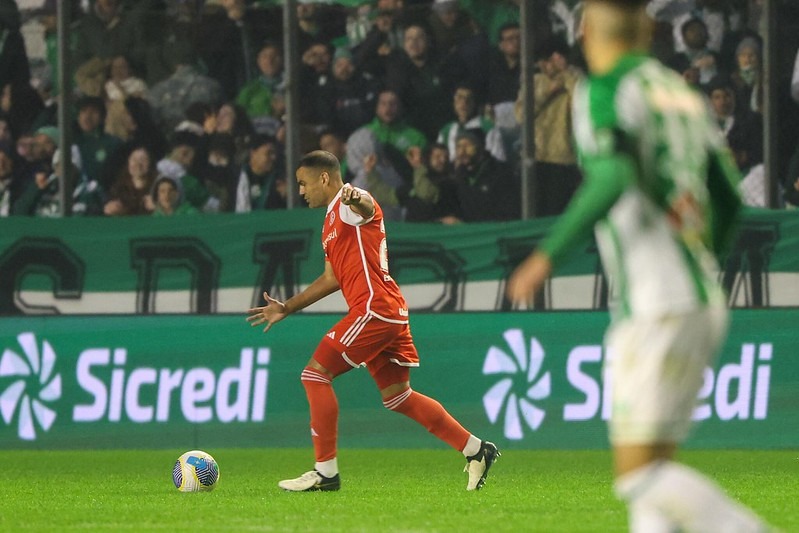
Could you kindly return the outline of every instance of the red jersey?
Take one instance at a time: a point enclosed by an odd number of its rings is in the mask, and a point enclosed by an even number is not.
[[[373,316],[384,321],[404,323],[408,323],[408,312],[407,305],[398,285],[389,274],[386,238],[382,209],[372,197],[375,211],[371,218],[365,219],[356,213],[348,206],[341,203],[341,190],[328,206],[322,230],[322,244],[325,254],[325,259],[329,261],[350,311]],[[370,195],[366,190],[358,189],[362,195]]]

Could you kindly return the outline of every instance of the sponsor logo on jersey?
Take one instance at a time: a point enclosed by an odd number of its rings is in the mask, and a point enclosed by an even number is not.
[[[337,237],[337,231],[334,227],[333,231],[328,234],[324,239],[322,245],[324,250],[326,251],[328,245],[330,241],[331,241]]]

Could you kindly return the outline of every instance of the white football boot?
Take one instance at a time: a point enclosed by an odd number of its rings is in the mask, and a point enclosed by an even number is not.
[[[479,451],[474,455],[466,458],[467,463],[463,471],[468,472],[469,478],[466,490],[469,491],[481,489],[484,485],[490,468],[496,460],[501,454],[497,449],[496,445],[488,441],[482,441]]]
[[[279,488],[288,491],[296,492],[311,491],[338,491],[341,484],[339,474],[329,478],[325,477],[316,470],[312,470],[295,479],[282,480],[278,484]]]

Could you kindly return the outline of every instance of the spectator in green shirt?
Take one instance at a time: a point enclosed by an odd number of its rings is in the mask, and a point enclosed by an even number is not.
[[[402,109],[399,97],[394,91],[384,90],[379,94],[376,109],[376,116],[366,127],[374,133],[378,142],[392,146],[404,155],[410,148],[415,146],[424,149],[427,144],[427,139],[421,131],[408,124],[402,117]]]
[[[273,111],[272,101],[273,95],[277,92],[282,92],[284,84],[282,50],[276,42],[266,42],[258,53],[256,61],[260,75],[242,87],[235,101],[242,106],[250,118],[272,115]]]
[[[183,189],[181,181],[165,175],[159,175],[152,186],[151,195],[154,207],[153,216],[159,217],[180,215],[193,214],[198,213],[197,209],[190,204],[184,201]]]
[[[90,181],[99,181],[103,167],[106,162],[122,144],[121,139],[106,133],[103,128],[106,114],[105,102],[99,97],[86,96],[79,100],[77,106],[78,111],[77,118],[78,129],[75,138],[75,143],[80,151],[83,172]]]
[[[194,174],[196,156],[199,140],[198,136],[187,131],[178,131],[172,136],[170,153],[157,163],[157,170],[159,174],[164,174],[181,181],[186,200],[196,208],[206,212],[214,212],[218,211],[219,204],[218,200],[211,196],[206,188]]]

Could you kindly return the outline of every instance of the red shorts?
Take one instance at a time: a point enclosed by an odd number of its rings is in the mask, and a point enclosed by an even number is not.
[[[336,376],[354,368],[365,366],[373,377],[381,389],[398,382],[407,381],[408,367],[419,367],[419,357],[410,332],[409,324],[387,322],[370,315],[351,314],[346,316],[333,327],[320,342],[313,356],[315,360],[332,374]]]

